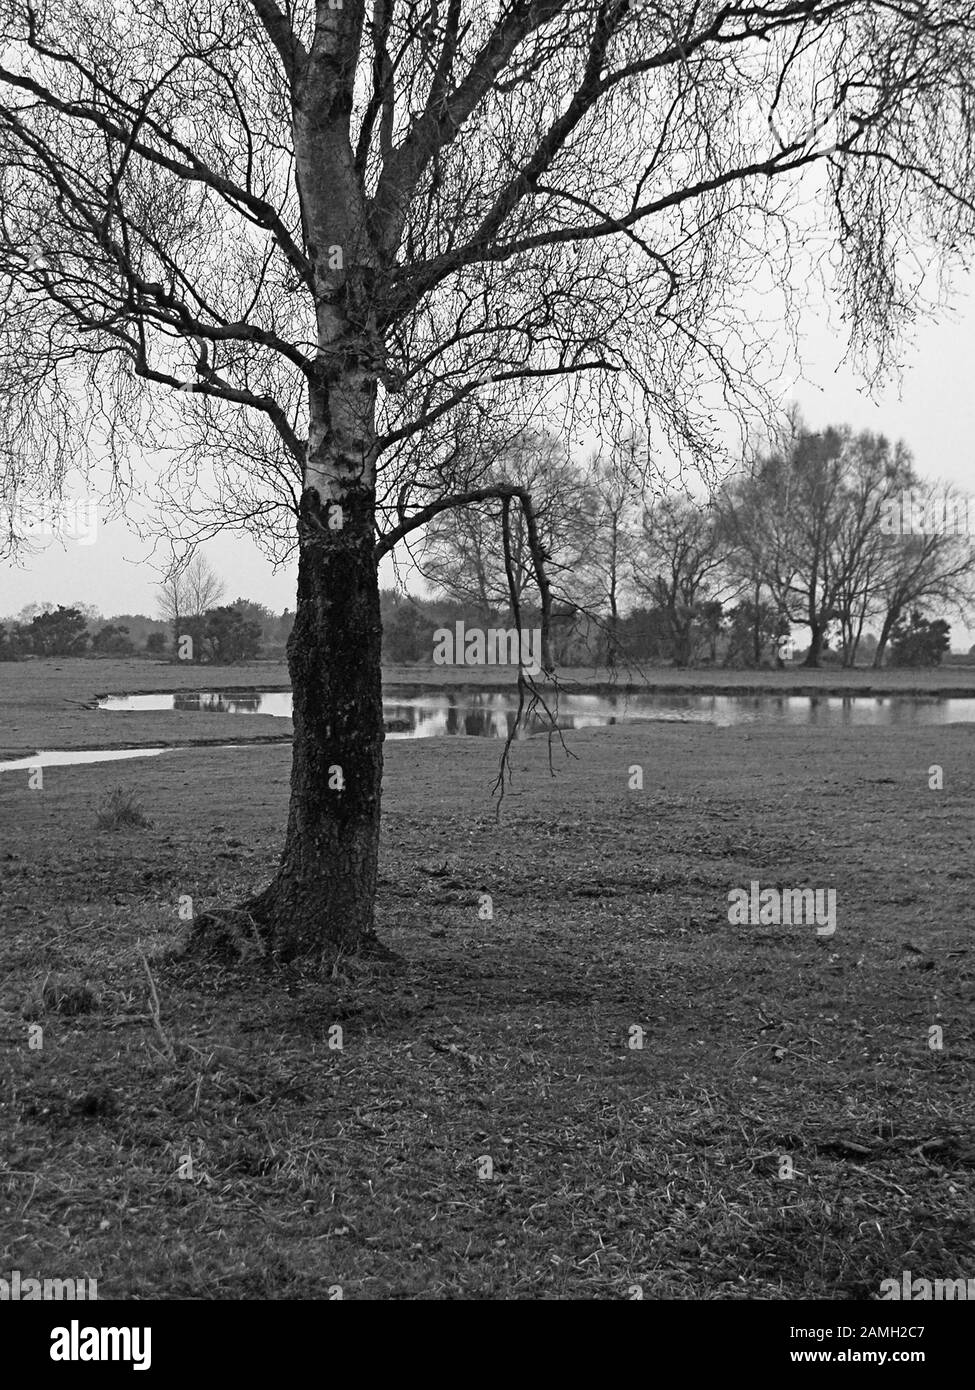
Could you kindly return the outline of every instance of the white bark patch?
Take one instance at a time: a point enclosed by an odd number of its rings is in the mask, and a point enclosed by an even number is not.
[[[305,470],[305,488],[315,488],[321,501],[339,501],[343,498],[345,491],[343,474],[333,461],[328,460],[322,453],[315,453],[310,448]]]

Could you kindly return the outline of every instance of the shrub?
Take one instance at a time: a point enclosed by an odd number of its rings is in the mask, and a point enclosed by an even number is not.
[[[135,797],[134,791],[119,786],[112,789],[97,811],[96,824],[99,829],[136,829],[151,828],[152,823]]]

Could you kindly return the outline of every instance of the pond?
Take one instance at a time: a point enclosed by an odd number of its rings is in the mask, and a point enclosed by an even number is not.
[[[562,730],[644,721],[702,723],[722,727],[768,723],[821,728],[857,725],[890,726],[939,725],[975,721],[975,699],[871,695],[841,696],[748,694],[627,694],[623,693],[561,694],[557,702],[546,696]],[[513,727],[517,709],[517,694],[509,689],[467,687],[438,690],[426,686],[388,687],[382,702],[388,740],[457,736],[504,739]],[[227,691],[155,693],[104,697],[98,708],[114,713],[179,711],[188,713],[259,714],[289,720],[291,713],[290,691]],[[154,747],[103,750],[47,751],[0,763],[0,772],[42,767],[124,760],[159,755],[168,749]],[[542,736],[550,725],[541,713],[526,722],[520,737]],[[254,746],[250,743],[210,745],[229,748]]]
[[[714,724],[722,727],[766,721],[804,727],[922,725],[975,721],[975,699],[898,696],[840,696],[747,694],[563,694],[547,698],[561,728],[572,729],[644,720]],[[387,688],[383,701],[388,740],[443,736],[506,737],[514,724],[518,704],[515,691],[472,687],[442,690],[415,686]],[[291,718],[290,691],[214,692],[165,693],[106,697],[98,707],[113,712],[178,711],[202,713],[257,714]],[[544,732],[548,723],[541,710],[525,728],[525,736]]]
[[[141,757],[158,756],[167,749],[155,747],[129,749],[107,750],[40,751],[31,756],[0,762],[0,771],[26,770],[41,767],[65,766],[74,764],[118,761]]]

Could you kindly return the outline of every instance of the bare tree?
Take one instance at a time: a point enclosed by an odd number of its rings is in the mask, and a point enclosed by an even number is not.
[[[26,625],[31,622],[36,615],[55,612],[56,606],[53,602],[47,601],[39,603],[35,602],[26,605],[21,609],[17,615],[17,620]]]
[[[821,432],[807,431],[794,416],[774,449],[758,459],[754,474],[725,493],[722,515],[745,578],[765,584],[781,617],[808,626],[811,640],[805,664],[815,668],[820,662],[830,623],[847,618],[847,628],[858,595],[866,540],[879,523],[883,491],[862,480],[850,461],[857,452],[869,451],[869,437],[854,441],[849,427],[830,427]]]
[[[495,496],[486,501],[441,512],[425,531],[423,556],[419,566],[424,577],[448,597],[473,604],[486,620],[510,607],[513,602],[523,606],[538,589],[531,540],[523,513],[516,513],[510,521],[507,557],[498,546],[500,501]],[[525,430],[503,445],[480,479],[485,486],[510,484],[525,490],[532,498],[537,538],[543,552],[553,597],[564,597],[566,580],[575,573],[592,538],[583,513],[582,476],[570,458],[563,438],[545,430]]]
[[[845,525],[846,501],[843,485],[846,471],[845,452],[849,442],[850,430],[829,428],[821,432],[802,430],[787,453],[770,459],[762,479],[772,485],[772,495],[789,521],[793,578],[787,595],[789,620],[805,623],[809,630],[810,644],[804,665],[819,667],[830,624],[840,618],[846,559],[840,540]]]
[[[228,523],[250,528],[278,555],[298,546],[298,606],[288,654],[295,702],[292,794],[282,863],[271,885],[246,908],[278,958],[355,948],[373,934],[382,764],[378,559],[445,510],[498,497],[503,540],[522,511],[546,611],[545,564],[527,491],[470,477],[471,443],[496,420],[526,426],[546,403],[578,427],[634,406],[687,458],[710,458],[716,405],[761,405],[772,364],[748,296],[752,285],[778,289],[784,313],[808,278],[809,194],[823,199],[855,352],[881,367],[898,328],[917,311],[917,256],[953,263],[973,245],[973,27],[968,0],[789,0],[636,5],[630,0],[502,0],[497,9],[463,0],[249,0],[156,0],[150,7],[79,0],[0,0],[0,367],[4,478],[30,477],[56,492],[71,461],[107,446],[123,491],[140,457],[171,450],[161,489],[195,540]]]
[[[873,664],[875,668],[881,667],[892,632],[898,623],[912,608],[926,606],[940,613],[952,613],[967,621],[975,601],[975,547],[971,534],[954,532],[953,527],[936,525],[915,535],[909,530],[913,518],[902,518],[905,534],[883,534],[880,538],[876,572],[871,592],[872,610],[881,623]],[[948,522],[953,519],[952,504],[960,504],[960,516],[967,517],[969,503],[953,489],[937,482],[920,485],[911,477],[913,495],[919,503],[922,516],[940,512]]]
[[[779,458],[793,449],[802,427],[799,409],[792,404],[775,424],[773,453],[759,451],[747,467],[743,465],[725,480],[713,499],[720,536],[725,549],[729,577],[738,579],[740,588],[736,596],[744,602],[751,632],[751,660],[754,667],[761,665],[766,642],[775,631],[787,632],[791,619],[790,606],[799,566],[791,493],[783,484]]]
[[[202,552],[196,552],[186,565],[183,574],[188,615],[195,617],[201,616],[221,598],[225,591],[225,585]]]
[[[758,458],[753,472],[735,476],[723,490],[719,502],[723,527],[732,544],[732,566],[749,588],[755,614],[760,613],[762,592],[768,592],[781,619],[809,627],[810,645],[805,664],[818,667],[830,623],[840,623],[845,664],[852,665],[871,605],[884,551],[880,527],[885,501],[913,477],[909,455],[903,444],[892,445],[883,437],[864,432],[855,436],[848,426],[832,426],[821,432],[808,431],[794,412],[784,424],[776,448]]]
[[[621,604],[631,575],[640,523],[642,501],[648,481],[649,464],[645,433],[631,429],[612,448],[600,447],[588,461],[583,500],[583,515],[587,541],[575,573],[573,588],[579,607],[591,614],[605,615],[606,666],[615,668],[619,653],[619,628]]]
[[[164,579],[158,591],[157,602],[157,610],[159,618],[170,624],[173,636],[173,660],[178,659],[180,642],[184,629],[184,621],[189,608],[182,574],[177,570],[171,570]]]
[[[671,494],[659,499],[645,509],[642,520],[642,535],[632,561],[632,576],[636,589],[662,610],[666,617],[676,664],[687,667],[693,659],[695,626],[713,620],[723,582],[727,553],[716,511],[711,505],[700,506],[684,496]]]
[[[725,552],[728,577],[739,582],[737,591],[729,594],[729,601],[736,598],[740,601],[732,616],[731,648],[728,660],[744,659],[756,668],[761,665],[767,644],[786,623],[784,616],[778,617],[773,599],[768,596],[774,588],[768,577],[778,572],[775,532],[764,529],[767,501],[758,479],[745,472],[739,472],[726,479],[714,497],[716,523]],[[740,633],[747,633],[747,640],[738,638]]]
[[[929,535],[913,535],[900,529],[901,498],[907,494],[922,516],[939,511],[948,520],[967,517],[967,500],[943,484],[920,482],[906,446],[866,432],[854,436],[848,426],[833,426],[819,435],[808,432],[794,415],[783,433],[778,451],[761,458],[755,471],[735,474],[718,497],[723,527],[731,543],[730,567],[749,588],[756,614],[760,611],[762,594],[769,593],[780,615],[809,626],[812,638],[807,663],[817,665],[827,624],[839,623],[845,666],[854,665],[866,622],[879,618],[882,629],[873,664],[880,667],[891,630],[912,606],[925,603],[965,616],[972,601],[975,552],[969,540],[950,529],[933,528]],[[885,524],[893,508],[899,522],[895,533]]]
[[[158,592],[158,611],[160,618],[170,623],[173,629],[174,659],[180,659],[180,646],[182,638],[189,636],[193,643],[192,651],[198,657],[200,653],[201,618],[223,595],[225,586],[202,552],[195,551],[173,562]]]
[[[722,525],[732,541],[732,568],[754,587],[757,604],[763,589],[769,591],[779,612],[791,622],[807,625],[811,635],[806,665],[819,665],[828,624],[839,623],[844,665],[853,666],[866,621],[877,616],[883,625],[874,664],[879,666],[892,628],[909,607],[927,600],[963,615],[970,601],[975,552],[967,542],[944,532],[924,537],[885,534],[884,517],[907,489],[926,507],[953,497],[951,490],[936,484],[920,485],[907,447],[867,432],[855,435],[848,426],[833,426],[820,433],[807,431],[796,421],[778,450],[761,458],[754,474],[734,478],[721,496]],[[963,516],[968,512],[963,499],[958,498]]]
[[[836,539],[835,567],[837,578],[834,597],[836,614],[840,625],[844,667],[854,667],[865,623],[874,609],[878,580],[883,570],[886,549],[881,531],[885,503],[914,478],[911,456],[902,441],[892,446],[885,437],[864,432],[852,439],[845,453],[845,472],[841,489],[841,520]]]

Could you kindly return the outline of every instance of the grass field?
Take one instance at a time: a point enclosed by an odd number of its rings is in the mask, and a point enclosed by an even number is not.
[[[289,748],[279,743],[229,750],[201,746],[131,763],[45,769],[41,791],[20,771],[0,775],[1,1261],[28,1277],[96,1277],[100,1298],[355,1298],[630,1298],[806,1299],[874,1298],[886,1277],[975,1278],[975,1152],[971,1108],[975,980],[971,939],[975,781],[972,726],[810,729],[638,724],[570,733],[570,758],[535,737],[514,748],[515,780],[495,818],[498,743],[470,738],[388,742],[378,930],[406,963],[343,962],[326,982],[295,969],[270,972],[259,958],[206,967],[165,954],[179,934],[181,898],[196,911],[238,899],[268,879],[280,847],[287,802]],[[0,667],[0,753],[279,736],[282,722],[258,716],[108,714],[85,706],[108,691],[285,684],[269,667],[205,673],[133,662],[62,661]],[[728,925],[728,891],[750,883],[837,889],[837,930]],[[118,783],[131,788],[153,824],[142,829],[97,829],[97,810]],[[911,687],[964,684],[951,670]],[[943,767],[944,790],[929,790],[929,765]],[[492,895],[493,920],[479,917],[480,894]],[[632,765],[643,766],[644,789],[630,790]]]

